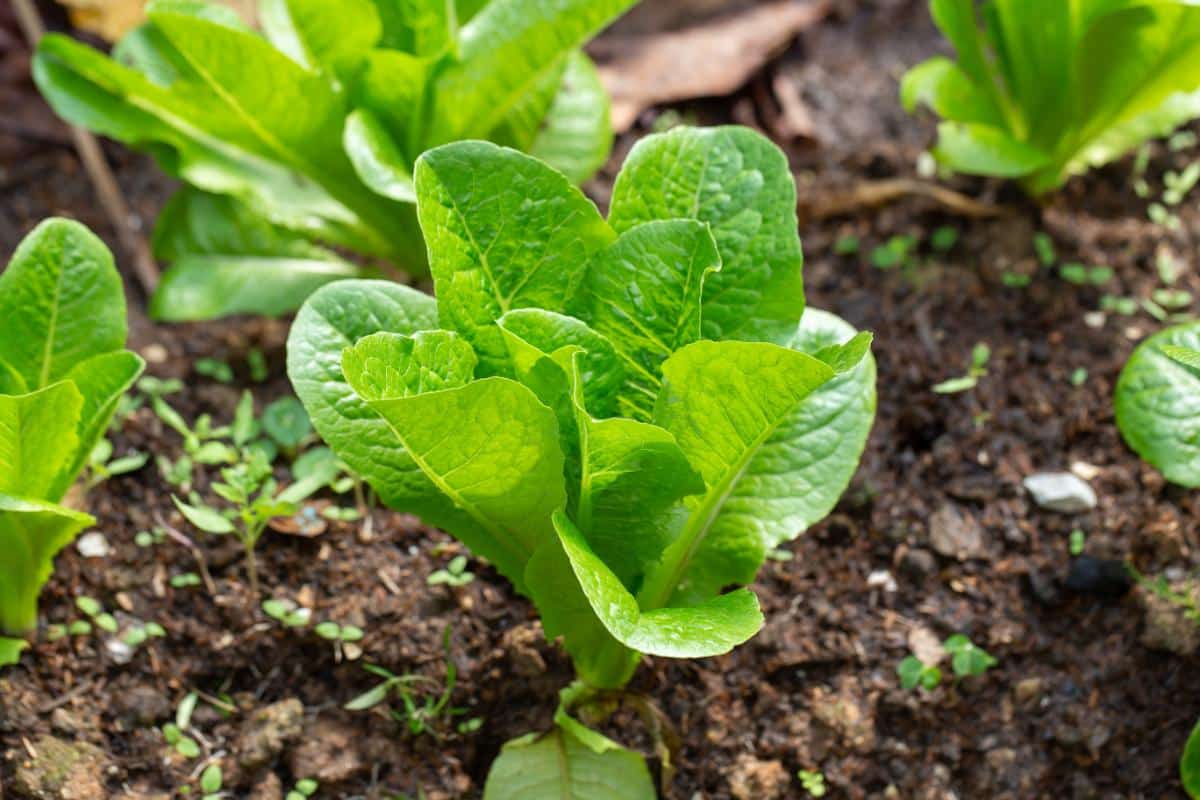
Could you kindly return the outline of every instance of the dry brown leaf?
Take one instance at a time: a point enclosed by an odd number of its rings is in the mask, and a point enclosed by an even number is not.
[[[609,35],[595,42],[591,50],[600,64],[600,73],[613,102],[612,121],[617,132],[627,131],[644,110],[657,104],[701,97],[724,96],[737,90],[765,63],[789,44],[799,32],[822,19],[830,9],[830,0],[781,0],[762,4],[740,13],[708,21],[680,31],[635,35]]]
[[[114,42],[143,20],[146,0],[58,0],[61,4],[67,7],[72,24],[77,28],[97,35],[109,42]],[[247,22],[253,22],[255,14],[255,0],[221,0],[224,4],[236,9]]]

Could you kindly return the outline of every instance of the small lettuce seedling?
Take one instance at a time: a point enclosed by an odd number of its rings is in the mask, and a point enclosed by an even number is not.
[[[54,219],[42,223],[23,240],[0,279],[0,635],[23,636],[36,627],[38,594],[51,572],[54,555],[94,521],[90,515],[59,505],[101,440],[123,394],[137,378],[144,366],[141,357],[124,349],[126,337],[125,301],[120,279],[110,253],[99,239],[76,222]]]
[[[426,272],[426,256],[415,213],[414,162],[428,148],[461,139],[488,139],[538,155],[581,182],[605,162],[612,143],[609,102],[595,66],[579,48],[637,0],[264,0],[259,5],[259,34],[221,3],[158,0],[147,5],[147,22],[118,43],[112,59],[63,35],[47,35],[38,45],[32,70],[41,92],[64,119],[153,154],[163,169],[186,184],[159,215],[153,242],[156,257],[170,264],[150,305],[154,318],[179,321],[246,313],[277,315],[293,311],[318,286],[348,277],[379,274],[337,254],[343,249],[416,275]]]
[[[754,635],[763,622],[756,597],[746,588],[770,552],[828,514],[853,474],[875,411],[874,365],[868,354],[870,338],[828,313],[805,311],[794,185],[785,156],[765,138],[744,128],[709,129],[682,128],[643,139],[617,178],[608,219],[562,174],[527,155],[481,141],[446,145],[422,155],[415,172],[417,201],[438,299],[387,282],[347,281],[322,288],[302,308],[288,340],[289,375],[318,432],[339,457],[370,482],[385,503],[447,530],[492,564],[537,605],[548,637],[561,637],[588,689],[620,689],[645,654],[681,658],[721,655]],[[559,731],[569,749],[600,767],[620,749],[601,737]],[[499,777],[485,796],[506,797]],[[554,748],[517,748],[523,759]],[[627,787],[609,796],[645,796]]]
[[[1200,487],[1200,323],[1190,323],[1166,329],[1150,337],[1136,348],[1119,377],[1115,392],[1115,411],[1117,424],[1126,443],[1143,459],[1161,471],[1170,482],[1192,488]]]
[[[960,172],[1019,179],[1026,190],[1035,196],[1055,189],[1072,176],[1114,160],[1152,138],[1164,135],[1200,114],[1200,8],[1188,0],[1080,0],[1076,2],[1029,3],[1024,0],[994,0],[981,6],[973,0],[930,0],[932,18],[957,50],[957,61],[937,56],[909,70],[901,85],[902,102],[910,112],[921,103],[942,117],[935,155],[945,165]]]

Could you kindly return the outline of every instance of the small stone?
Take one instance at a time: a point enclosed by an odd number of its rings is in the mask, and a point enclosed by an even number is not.
[[[287,745],[299,738],[303,730],[304,705],[297,699],[292,698],[265,707],[255,712],[244,725],[235,746],[239,762],[245,769],[253,769],[264,765],[278,757]]]
[[[981,558],[986,554],[982,528],[972,515],[962,511],[952,504],[945,504],[930,518],[930,544],[937,553],[948,558],[954,558],[963,561],[973,558]]]
[[[145,346],[141,350],[141,354],[149,364],[162,364],[166,362],[169,356],[167,349],[161,344],[156,343]]]
[[[1040,473],[1026,477],[1023,481],[1023,485],[1032,495],[1035,503],[1040,507],[1049,510],[1068,514],[1084,512],[1095,508],[1097,504],[1097,496],[1089,484],[1077,475],[1067,472]]]
[[[293,774],[315,779],[322,784],[334,784],[344,782],[367,767],[356,745],[362,737],[360,729],[329,719],[317,718],[304,727],[302,739],[291,754],[291,769]]]
[[[739,755],[732,768],[729,779],[730,792],[736,800],[777,800],[782,797],[789,787],[791,780],[789,773],[779,760],[761,760],[748,753]]]
[[[1124,562],[1118,560],[1098,558],[1086,555],[1082,555],[1073,560],[1065,584],[1066,588],[1076,593],[1091,594],[1107,598],[1116,598],[1125,594],[1132,586],[1133,582]]]
[[[98,747],[86,742],[68,742],[52,736],[43,736],[33,741],[32,748],[38,757],[24,760],[18,764],[10,786],[16,797],[31,800],[88,800],[107,796],[104,784],[104,773],[108,765],[107,757]]]
[[[936,573],[938,567],[936,557],[929,551],[922,548],[914,548],[906,552],[902,558],[899,569],[906,575],[916,580],[923,580]]]
[[[1200,625],[1187,617],[1187,610],[1180,603],[1149,590],[1143,590],[1140,597],[1145,613],[1145,622],[1141,637],[1142,644],[1148,648],[1170,652],[1183,656],[1192,655],[1200,645]],[[1200,602],[1200,581],[1185,580],[1170,584],[1171,593],[1184,597],[1189,597],[1193,603]]]
[[[171,715],[172,709],[169,699],[165,695],[149,685],[137,685],[128,690],[114,693],[114,704],[121,715],[128,723],[145,726],[151,726]]]
[[[1018,682],[1014,688],[1014,698],[1019,705],[1026,706],[1031,705],[1037,701],[1041,697],[1043,690],[1043,682],[1040,678],[1034,677],[1029,677]]]
[[[54,731],[65,736],[75,736],[88,729],[86,723],[68,709],[61,707],[53,711],[50,718],[51,725]]]
[[[939,663],[946,653],[939,637],[929,628],[918,625],[910,629],[907,638],[908,648],[923,664],[932,665]]]
[[[111,555],[112,550],[105,536],[96,530],[83,535],[79,539],[76,546],[79,553],[86,558],[103,558]]]
[[[868,588],[880,588],[887,593],[893,593],[898,590],[898,586],[894,578],[888,570],[877,570],[872,572],[868,575],[867,582]]]
[[[538,648],[544,639],[540,626],[534,623],[515,626],[505,633],[501,645],[508,655],[514,671],[518,676],[529,678],[544,675],[547,669],[546,664]]]

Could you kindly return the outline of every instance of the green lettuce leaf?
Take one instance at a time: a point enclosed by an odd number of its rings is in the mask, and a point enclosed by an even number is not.
[[[732,339],[786,341],[794,332],[805,307],[802,274],[803,259],[797,229],[795,185],[784,154],[766,138],[744,127],[678,128],[667,133],[644,138],[634,147],[614,185],[609,222],[619,234],[653,220],[692,219],[709,224],[721,258],[722,270],[709,276],[705,283],[702,316],[704,337],[715,340]]]
[[[95,519],[89,515],[42,501],[14,497],[0,492],[0,634],[18,636],[33,631],[37,622],[37,596],[51,573],[53,557],[87,526],[95,524]]]
[[[1172,482],[1193,488],[1200,485],[1200,369],[1171,355],[1171,348],[1200,349],[1200,323],[1188,323],[1159,332],[1139,345],[1122,371],[1117,383],[1114,401],[1117,424],[1127,444],[1142,458],[1160,470]]]

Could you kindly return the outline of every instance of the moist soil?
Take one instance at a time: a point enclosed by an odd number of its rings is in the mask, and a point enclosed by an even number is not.
[[[803,798],[797,769],[822,770],[833,798],[1181,798],[1176,761],[1200,708],[1195,639],[1185,627],[1171,653],[1146,646],[1148,592],[1096,576],[1107,560],[1132,562],[1145,575],[1183,576],[1196,562],[1196,495],[1170,486],[1122,445],[1110,402],[1118,372],[1137,341],[1161,326],[1150,314],[1097,314],[1103,294],[1146,299],[1160,283],[1155,264],[1165,250],[1186,267],[1177,287],[1200,292],[1195,262],[1200,213],[1185,203],[1178,231],[1152,224],[1131,186],[1132,159],[1074,181],[1047,206],[1037,206],[998,182],[956,179],[948,186],[995,209],[997,217],[977,217],[921,194],[903,193],[884,204],[862,186],[916,177],[918,156],[933,138],[933,120],[906,116],[895,99],[902,68],[943,47],[920,2],[845,2],[736,95],[672,108],[689,122],[772,125],[775,81],[790,81],[810,114],[810,136],[784,141],[799,181],[809,302],[876,334],[879,415],[857,477],[834,513],[768,563],[755,585],[768,621],[761,635],[729,656],[701,661],[646,660],[606,732],[647,753],[670,798]],[[87,559],[73,546],[62,553],[40,603],[46,624],[76,620],[75,597],[93,596],[119,618],[159,622],[168,634],[127,654],[103,634],[40,642],[0,678],[0,796],[17,792],[30,762],[59,740],[88,744],[76,796],[159,798],[196,783],[199,761],[170,752],[160,730],[189,691],[204,693],[193,718],[202,757],[220,757],[232,797],[278,798],[300,777],[318,778],[325,797],[479,798],[489,764],[507,739],[549,726],[558,691],[572,680],[568,659],[542,636],[533,608],[487,565],[470,558],[474,581],[460,588],[427,585],[426,578],[464,549],[411,517],[377,508],[366,524],[337,522],[313,539],[270,532],[258,550],[264,592],[313,607],[315,618],[360,626],[366,633],[354,660],[309,631],[288,630],[265,617],[249,595],[237,546],[190,530],[171,505],[171,488],[152,464],[99,485],[85,498],[112,553]],[[42,216],[61,213],[84,221],[117,247],[65,135],[27,83],[27,57],[4,10],[0,90],[6,110],[0,133],[0,250],[7,253]],[[189,419],[203,412],[227,422],[244,386],[263,404],[289,391],[283,369],[287,321],[240,320],[166,327],[147,322],[144,300],[127,269],[133,346],[148,358],[150,374],[184,378],[187,390],[169,399]],[[450,704],[463,712],[417,735],[380,708],[352,713],[341,706],[378,682],[364,664],[428,678],[412,690],[420,703],[446,686],[448,658],[457,672]],[[900,689],[895,668],[915,643],[963,632],[999,660],[987,674],[918,692]],[[1020,486],[1030,473],[1073,469],[1087,476],[1100,499],[1096,509],[1071,516],[1040,510]],[[149,161],[110,144],[105,150],[132,205],[149,221],[171,187]],[[181,439],[142,407],[112,435],[116,450],[179,455]],[[1115,276],[1103,287],[1076,286],[1039,262],[1031,242],[1039,229],[1053,235],[1060,261],[1111,266]],[[173,587],[171,577],[197,570],[193,552],[174,538],[143,548],[134,536],[159,525],[190,538],[207,560],[215,589]],[[930,387],[964,372],[979,341],[992,348],[986,374],[971,391],[941,396]],[[656,122],[658,108],[620,140],[609,169],[587,188],[602,205],[625,151]],[[888,270],[872,265],[873,248],[900,234],[920,242],[905,262]],[[636,710],[657,708],[675,746],[671,775]],[[1195,156],[1157,144],[1146,176],[1152,186]],[[234,382],[224,385],[194,370],[204,356],[234,365]],[[253,347],[267,355],[270,377],[254,383],[244,365]],[[946,225],[959,235],[944,253],[929,242]],[[1068,541],[1076,528],[1085,535],[1084,557],[1072,556]],[[1028,287],[1010,288],[1013,273],[1030,277]],[[474,732],[456,729],[467,719],[482,720]],[[199,491],[215,476],[200,470]]]

